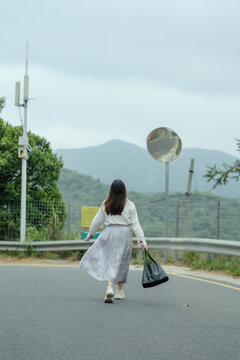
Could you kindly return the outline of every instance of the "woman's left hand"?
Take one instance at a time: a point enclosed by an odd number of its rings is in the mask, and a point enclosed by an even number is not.
[[[142,249],[143,251],[147,250],[147,245],[143,242],[141,242]]]
[[[85,241],[89,241],[93,236],[92,234],[88,234],[88,235],[85,239]]]

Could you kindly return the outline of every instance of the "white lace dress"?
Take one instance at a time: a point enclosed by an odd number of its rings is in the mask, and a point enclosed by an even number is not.
[[[140,243],[141,240],[146,244],[144,234],[139,222],[137,212],[134,203],[127,199],[124,209],[121,215],[108,215],[105,211],[104,202],[101,206],[98,212],[94,218],[90,226],[89,231],[90,234],[94,234],[103,223],[104,225],[104,229],[94,243],[84,255],[80,262],[79,268],[100,281],[111,281],[115,283],[119,281],[126,282],[127,278],[132,251],[132,230]]]

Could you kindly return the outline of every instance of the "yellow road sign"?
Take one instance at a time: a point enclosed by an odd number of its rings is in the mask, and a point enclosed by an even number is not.
[[[90,225],[92,221],[99,209],[99,207],[95,207],[83,206],[81,208],[81,227],[84,228],[88,228]],[[102,229],[102,226],[101,227]]]

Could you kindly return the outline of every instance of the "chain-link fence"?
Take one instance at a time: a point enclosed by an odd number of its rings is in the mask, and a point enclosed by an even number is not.
[[[208,198],[196,193],[192,195],[187,208],[184,194],[170,195],[169,202],[168,237],[205,238],[216,238],[232,240],[240,240],[240,202],[236,200],[224,199],[219,200],[215,197],[210,195]],[[26,237],[30,240],[42,240],[81,239],[81,206],[100,206],[100,204],[92,201],[91,203],[82,202],[77,199],[76,201],[58,202],[34,201],[27,203],[26,214]],[[155,194],[148,202],[144,202],[137,198],[137,192],[135,199],[133,195],[131,199],[136,205],[140,222],[142,226],[146,237],[163,237],[165,234],[165,203],[164,194]],[[0,240],[18,240],[20,236],[20,203],[12,202],[8,206],[0,207]]]
[[[26,230],[27,238],[32,238],[35,240],[46,240],[44,239],[55,240],[60,239],[64,237],[63,227],[66,221],[66,207],[64,202],[32,201],[26,203]],[[19,202],[12,202],[5,206],[0,207],[0,234],[1,240],[18,240],[20,237],[20,220],[21,206]]]

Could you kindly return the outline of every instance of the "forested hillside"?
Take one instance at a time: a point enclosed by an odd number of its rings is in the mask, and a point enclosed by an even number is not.
[[[240,240],[240,201],[224,198],[220,198],[211,194],[194,192],[191,196],[186,229],[185,237],[196,237],[215,238],[217,229],[217,201],[221,199],[220,222],[220,239],[227,239]],[[81,225],[81,206],[99,206],[108,194],[109,186],[94,179],[90,176],[80,174],[75,171],[64,169],[61,174],[58,184],[64,200],[69,203],[71,214],[71,230],[76,236],[80,233]],[[155,193],[145,194],[130,191],[128,194],[129,199],[135,202],[138,212],[140,221],[145,232],[146,236],[164,236],[165,202],[165,193]],[[177,205],[179,205],[179,236],[181,235],[181,231],[183,216],[183,212],[185,197],[185,193],[172,193],[169,199],[169,236],[172,237],[176,236],[177,230]]]

